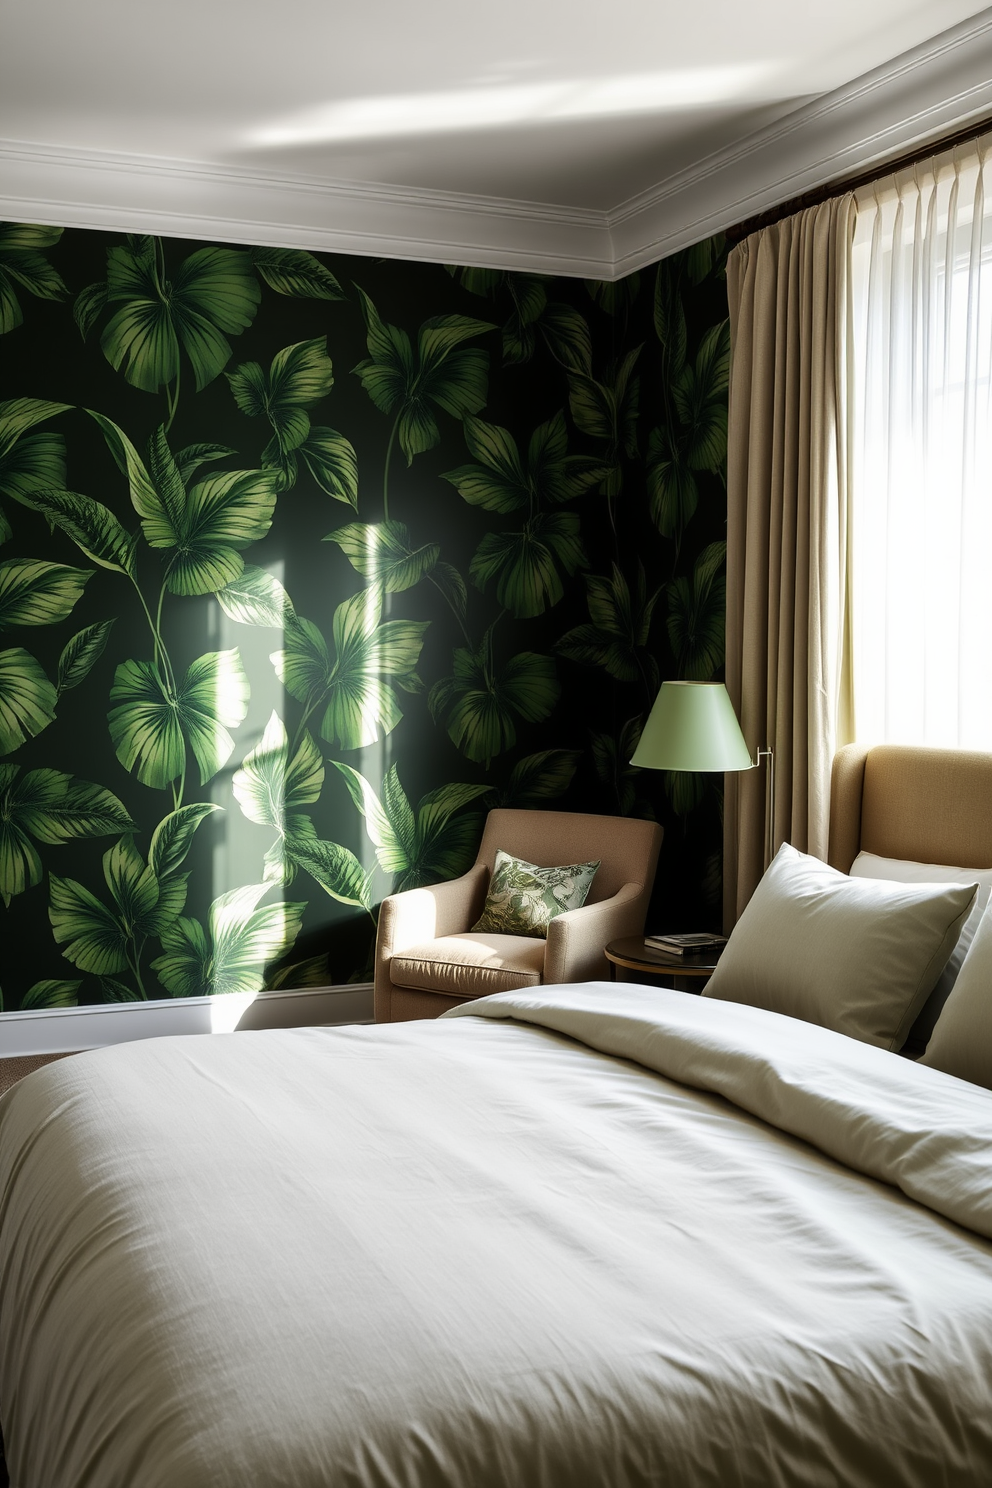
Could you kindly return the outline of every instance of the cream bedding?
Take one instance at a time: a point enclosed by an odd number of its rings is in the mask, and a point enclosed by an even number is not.
[[[992,1094],[814,1027],[754,1009],[645,988],[596,984],[504,994],[430,1023],[161,1040],[83,1055],[39,1071],[0,1101],[0,1404],[14,1488],[498,1488],[791,1488],[972,1487],[992,1480]]]

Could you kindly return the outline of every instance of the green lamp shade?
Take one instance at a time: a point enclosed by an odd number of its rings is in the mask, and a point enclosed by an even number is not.
[[[630,764],[634,766],[675,771],[716,772],[746,770],[754,765],[724,683],[663,682]]]

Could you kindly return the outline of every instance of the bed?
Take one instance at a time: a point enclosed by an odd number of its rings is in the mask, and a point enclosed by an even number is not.
[[[13,1488],[629,1488],[815,1488],[839,1485],[969,1488],[992,1479],[992,1091],[856,1038],[763,1008],[636,985],[589,984],[527,989],[466,1004],[434,1022],[156,1040],[76,1057],[31,1075],[0,1101],[0,1409]],[[873,772],[869,758],[857,797],[863,816]]]

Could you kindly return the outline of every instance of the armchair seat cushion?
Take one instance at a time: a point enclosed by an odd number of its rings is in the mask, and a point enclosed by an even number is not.
[[[545,940],[531,937],[490,933],[467,932],[433,939],[407,948],[391,957],[388,968],[391,980],[396,986],[433,992],[452,997],[473,998],[541,984],[546,946]]]

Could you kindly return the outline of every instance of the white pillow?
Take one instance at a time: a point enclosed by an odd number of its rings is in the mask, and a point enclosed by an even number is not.
[[[911,883],[936,882],[978,883],[979,889],[975,904],[964,922],[958,941],[931,994],[926,1000],[906,1041],[904,1052],[918,1054],[926,1047],[938,1017],[953,987],[992,893],[992,869],[972,869],[889,858],[861,851],[850,869],[851,876]]]
[[[992,911],[986,908],[956,982],[938,1019],[932,1036],[920,1063],[992,1090]]]
[[[808,1021],[888,1049],[900,1049],[922,1004],[937,981],[977,895],[977,884],[905,884],[851,877],[785,844],[763,877],[732,933],[703,995],[758,1006]]]

